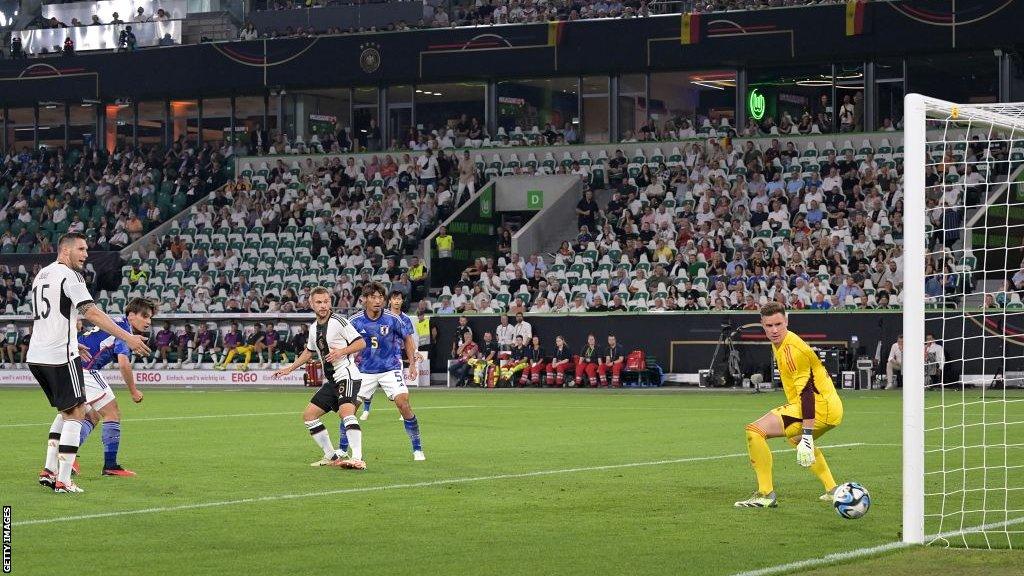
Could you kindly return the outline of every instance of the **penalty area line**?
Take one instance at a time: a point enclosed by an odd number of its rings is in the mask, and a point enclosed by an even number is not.
[[[273,495],[269,496],[150,508],[27,520],[15,522],[11,526],[25,526],[64,523],[86,520],[193,510],[238,505],[352,494],[421,488],[511,479],[516,479],[588,472],[594,472],[685,463],[710,461],[745,457],[749,457],[746,452],[720,455],[702,456],[598,466],[580,467],[486,476],[467,477],[408,483],[350,488],[306,493]],[[863,446],[867,443],[857,442],[827,446],[822,448],[838,448]],[[783,452],[789,450],[783,449],[773,452]]]

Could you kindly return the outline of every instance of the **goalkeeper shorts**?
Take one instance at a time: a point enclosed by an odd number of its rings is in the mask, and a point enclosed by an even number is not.
[[[830,397],[815,396],[815,420],[814,437],[817,438],[841,423],[843,416],[843,406],[838,394]],[[781,418],[785,436],[791,438],[800,436],[802,432],[802,408],[800,403],[790,403],[774,408],[771,412]]]

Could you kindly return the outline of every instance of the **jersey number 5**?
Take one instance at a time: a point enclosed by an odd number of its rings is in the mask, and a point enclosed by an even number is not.
[[[51,311],[51,304],[45,294],[45,290],[49,287],[49,284],[42,284],[44,285],[34,287],[32,291],[33,295],[33,302],[34,320],[38,320],[47,318]],[[45,308],[40,315],[40,302],[45,305]]]
[[[376,336],[372,336],[370,340],[371,340],[371,348],[376,349],[379,347],[378,337]]]

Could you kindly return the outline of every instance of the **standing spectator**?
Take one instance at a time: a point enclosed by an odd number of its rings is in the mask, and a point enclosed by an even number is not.
[[[430,188],[434,187],[437,182],[439,173],[439,166],[437,158],[433,155],[433,151],[428,148],[416,161],[419,169],[420,183],[421,184]]]
[[[583,197],[577,205],[576,210],[578,216],[577,229],[587,226],[588,229],[596,229],[596,219],[598,215],[599,209],[591,190],[586,190]]]
[[[454,261],[453,257],[454,245],[454,239],[448,232],[446,226],[441,225],[435,240],[437,252],[438,264],[437,269],[438,275],[437,284],[444,286],[450,283]]]
[[[840,108],[839,114],[840,122],[840,132],[853,132],[855,128],[855,122],[856,118],[854,105],[849,94],[843,96],[843,102]]]
[[[255,129],[250,134],[250,144],[249,149],[251,154],[258,155],[264,155],[268,153],[270,144],[269,137],[267,131],[263,129],[261,124],[257,123]]]
[[[470,157],[470,151],[464,151],[463,156],[458,165],[459,175],[459,182],[456,196],[460,205],[463,201],[462,199],[464,190],[468,191],[468,197],[473,195],[476,189],[477,167]]]
[[[371,118],[369,127],[365,133],[365,140],[366,148],[370,151],[377,151],[381,149],[382,143],[381,131],[376,118]]]
[[[499,325],[496,327],[495,332],[499,347],[500,350],[505,351],[510,350],[513,344],[515,335],[515,327],[509,323],[509,319],[507,314],[501,314],[499,320]]]
[[[533,335],[532,326],[529,322],[526,321],[522,312],[516,313],[516,324],[514,328],[514,332],[515,334],[523,337],[524,342],[532,342]]]

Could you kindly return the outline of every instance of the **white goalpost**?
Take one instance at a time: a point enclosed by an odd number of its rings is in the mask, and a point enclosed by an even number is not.
[[[909,93],[905,98],[904,119],[903,337],[903,542],[979,548],[1024,548],[1024,391],[1024,307],[1013,281],[1015,273],[1023,284],[1022,247],[1024,236],[1024,196],[1018,181],[1024,180],[1024,104],[956,104]]]

